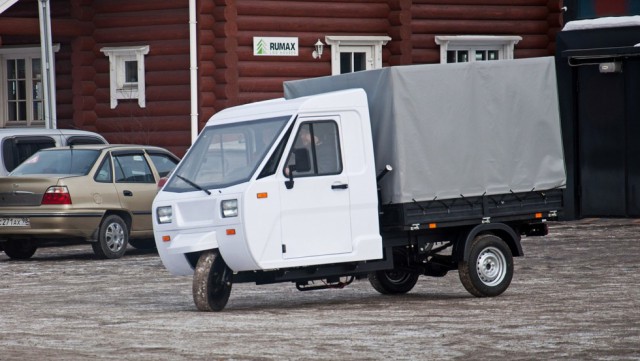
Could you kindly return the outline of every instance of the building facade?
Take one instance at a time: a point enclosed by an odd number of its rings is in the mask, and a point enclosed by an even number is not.
[[[42,3],[50,5],[51,43],[55,106],[55,127],[82,129],[99,132],[111,142],[151,144],[165,147],[180,155],[188,148],[194,135],[214,113],[227,107],[282,96],[282,81],[397,65],[554,56],[556,34],[561,29],[562,5],[561,0],[412,0],[326,1],[321,2],[274,0],[56,0],[5,0],[0,2],[0,85],[0,127],[45,127],[47,119],[42,79],[47,67],[42,62]]]

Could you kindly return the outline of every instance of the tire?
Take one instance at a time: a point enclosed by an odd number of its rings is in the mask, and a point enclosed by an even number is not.
[[[100,259],[116,259],[122,257],[126,250],[128,244],[129,232],[127,225],[118,215],[109,215],[101,223],[97,242],[91,243],[94,252]]]
[[[394,269],[390,270],[377,271],[369,273],[368,278],[370,283],[375,290],[382,294],[404,294],[412,290],[418,280],[420,274],[416,272],[411,272],[406,270],[408,264],[407,255],[405,251],[398,249],[393,249],[394,265]]]
[[[513,263],[513,257],[510,248],[502,239],[497,236],[489,234],[477,236],[472,242],[468,261],[460,261],[458,264],[459,276],[463,285],[468,292],[477,297],[493,297],[502,294],[510,285],[513,275],[514,268]]]
[[[36,253],[37,247],[31,241],[27,240],[10,240],[5,242],[4,242],[2,247],[4,251],[7,256],[13,259],[21,260],[25,260],[30,258]]]
[[[217,250],[210,250],[202,253],[199,258],[194,273],[193,284],[192,289],[194,302],[198,310],[207,312],[216,311],[222,311],[226,305],[228,301],[232,287],[230,279],[231,271],[222,258]]]
[[[151,250],[156,249],[156,244],[154,238],[144,238],[142,239],[129,239],[128,243],[133,247],[139,250]]]

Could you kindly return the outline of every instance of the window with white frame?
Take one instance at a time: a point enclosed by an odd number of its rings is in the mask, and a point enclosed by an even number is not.
[[[382,48],[391,38],[387,36],[326,36],[325,41],[331,48],[331,53],[332,75],[341,74],[372,69],[377,69],[382,67]]]
[[[145,75],[144,56],[148,54],[149,50],[149,45],[140,45],[138,46],[108,47],[101,48],[102,52],[109,57],[110,68],[110,105],[112,109],[116,107],[119,100],[132,100],[137,99],[139,105],[142,109],[146,106],[145,89]]]
[[[463,35],[459,36],[436,36],[435,41],[440,47],[440,63],[451,63],[481,61],[497,60],[504,59],[513,59],[514,46],[522,39],[520,36],[490,36]]]
[[[7,46],[0,48],[0,99],[2,104],[0,114],[0,127],[25,126],[44,126],[43,84],[41,58],[41,51],[39,46],[19,47]],[[54,51],[59,51],[59,44],[54,44]]]

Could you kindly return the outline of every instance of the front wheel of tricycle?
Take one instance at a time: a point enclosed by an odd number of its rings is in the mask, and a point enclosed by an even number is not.
[[[232,286],[231,279],[231,271],[222,258],[220,254],[217,250],[209,250],[202,253],[199,258],[194,272],[193,285],[193,297],[196,307],[201,311],[219,311],[223,310],[227,303],[229,298]]]

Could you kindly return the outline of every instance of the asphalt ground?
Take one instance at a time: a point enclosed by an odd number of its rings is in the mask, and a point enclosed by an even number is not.
[[[366,280],[357,281],[344,289],[298,292],[292,283],[261,286],[250,284],[234,285],[229,303],[222,313],[199,313],[192,302],[190,277],[172,277],[163,267],[157,253],[131,250],[120,260],[96,260],[89,245],[39,249],[30,261],[13,261],[0,252],[0,360],[370,360],[469,360],[492,359],[527,360],[640,360],[640,220],[587,219],[578,222],[552,223],[549,236],[522,239],[525,257],[515,259],[515,274],[510,288],[501,296],[494,298],[476,298],[466,293],[455,271],[442,278],[422,277],[413,291],[403,296],[385,296],[377,293]]]

